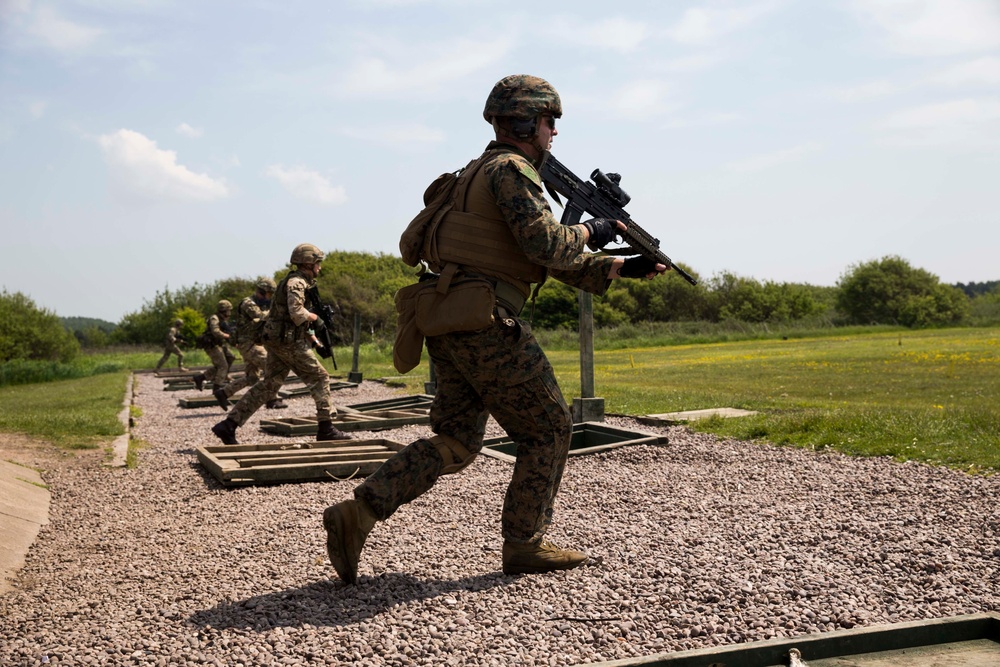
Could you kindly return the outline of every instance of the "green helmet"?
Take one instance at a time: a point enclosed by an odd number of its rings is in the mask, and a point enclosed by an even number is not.
[[[483,114],[486,121],[492,124],[495,117],[533,118],[543,114],[549,114],[558,119],[562,114],[562,107],[560,98],[553,86],[543,79],[528,75],[511,75],[500,80],[493,88],[486,102]]]
[[[179,327],[183,325],[184,324],[183,320],[178,318],[174,320],[174,326]]]
[[[303,264],[315,264],[323,261],[325,254],[315,245],[308,243],[303,243],[296,246],[291,255],[290,263],[298,265]]]
[[[273,279],[264,277],[258,280],[256,284],[256,289],[262,292],[268,293],[268,292],[272,293],[275,291],[276,287],[275,281]]]
[[[224,312],[232,312],[232,305],[230,301],[223,299],[218,302],[217,307],[217,311],[221,313]]]

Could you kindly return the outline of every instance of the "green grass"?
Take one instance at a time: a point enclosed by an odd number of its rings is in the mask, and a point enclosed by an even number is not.
[[[962,328],[922,331],[854,328],[793,331],[714,332],[713,342],[680,343],[675,332],[635,331],[632,338],[621,332],[596,332],[595,374],[596,394],[606,399],[606,412],[636,415],[731,406],[761,412],[755,417],[695,421],[693,428],[725,436],[816,449],[828,448],[856,455],[878,455],[943,464],[972,471],[1000,470],[1000,381],[1000,328]],[[97,447],[123,432],[119,421],[125,370],[75,379],[0,388],[0,431],[15,431],[43,437],[66,447]],[[568,401],[579,394],[579,354],[565,333],[540,335]],[[392,366],[390,343],[370,343],[360,347],[359,367],[366,380],[399,376]],[[420,366],[401,378],[410,393],[422,392],[429,375],[426,350]],[[336,349],[341,378],[352,369],[351,348]],[[138,357],[135,368],[149,368],[159,357],[157,352]],[[96,355],[91,364],[122,363]]]
[[[815,449],[830,448],[851,454],[892,456],[901,460],[920,460],[973,470],[1000,469],[1000,406],[997,401],[1000,371],[1000,330],[994,328],[868,333],[809,338],[597,351],[595,355],[596,394],[605,398],[607,412],[636,415],[729,406],[761,412],[758,416],[735,419],[717,419],[693,423],[696,429],[741,439],[755,439]],[[579,352],[557,351],[548,353],[567,398],[579,394]]]
[[[115,437],[124,433],[124,428],[117,416],[122,410],[127,370],[82,378],[18,386],[0,387],[0,432],[18,432],[43,438],[67,449],[93,449],[103,446]]]

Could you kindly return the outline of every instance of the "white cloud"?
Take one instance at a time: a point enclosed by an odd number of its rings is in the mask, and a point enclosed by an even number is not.
[[[49,104],[45,101],[40,100],[29,103],[28,108],[29,114],[36,119],[41,118],[46,112],[48,105]]]
[[[394,52],[382,57],[366,56],[352,66],[337,89],[349,95],[362,97],[389,95],[393,97],[410,94],[414,91],[432,92],[449,83],[490,66],[505,57],[511,48],[511,43],[505,36],[489,41],[463,38],[447,44],[432,44],[419,46],[412,44],[396,49],[391,46],[382,45]],[[414,60],[414,53],[425,55],[424,60]]]
[[[884,31],[888,49],[908,55],[948,55],[978,52],[1000,48],[1000,4],[995,0],[854,0],[851,9]]]
[[[880,126],[887,129],[908,129],[963,125],[993,120],[1000,118],[1000,99],[985,100],[973,99],[961,99],[947,102],[925,105],[898,112],[885,120]]]
[[[369,142],[389,148],[420,149],[443,142],[446,134],[440,130],[414,123],[408,124],[389,125],[377,127],[345,127],[340,132],[345,136]]]
[[[296,198],[317,203],[331,205],[344,204],[347,200],[346,189],[342,186],[334,186],[323,176],[317,172],[300,166],[288,167],[277,164],[268,167],[264,174],[276,180],[290,193]]]
[[[815,142],[810,142],[790,148],[726,163],[726,168],[732,171],[746,172],[763,170],[781,164],[797,161],[807,154],[821,150],[823,145]]]
[[[876,127],[883,133],[881,137],[884,142],[894,145],[910,147],[940,147],[978,151],[995,151],[1000,144],[1000,98],[986,99],[974,99],[970,98],[920,106],[900,111],[888,117]]]
[[[930,83],[952,86],[973,86],[977,85],[988,86],[1000,85],[1000,58],[992,57],[986,57],[960,64],[939,72],[928,79]]]
[[[677,105],[666,102],[669,88],[665,83],[657,80],[648,79],[630,82],[619,88],[611,97],[611,106],[621,117],[633,119],[642,119],[665,113]]]
[[[879,80],[853,86],[834,88],[826,92],[826,96],[841,102],[848,103],[860,102],[891,95],[904,91],[908,86],[883,80]]]
[[[200,138],[204,133],[202,129],[193,127],[186,123],[182,122],[175,130],[179,135],[191,138]]]
[[[665,129],[679,129],[693,127],[702,127],[722,125],[737,121],[741,119],[740,115],[736,113],[726,112],[707,113],[701,116],[686,118],[672,118],[661,126]]]
[[[672,72],[683,73],[700,72],[711,68],[719,64],[725,60],[724,56],[718,53],[714,54],[699,53],[699,54],[687,56],[670,60],[665,63],[662,69]]]
[[[744,27],[778,7],[778,2],[766,1],[739,8],[694,7],[687,9],[679,21],[667,31],[668,36],[680,43],[691,45],[703,45],[711,43],[724,36]]]
[[[64,18],[49,7],[39,7],[35,13],[27,31],[39,39],[48,46],[59,51],[77,51],[88,47],[100,37],[102,30],[78,24]]]
[[[214,200],[229,196],[229,188],[223,181],[213,179],[205,174],[196,173],[177,163],[176,152],[158,148],[155,142],[140,133],[126,129],[121,129],[113,133],[100,136],[98,140],[114,178],[131,193],[150,197],[189,200]]]
[[[593,23],[584,23],[573,17],[561,16],[556,18],[544,32],[546,39],[566,43],[583,45],[589,48],[601,48],[626,53],[633,51],[644,41],[652,35],[647,23],[621,18],[609,18]]]

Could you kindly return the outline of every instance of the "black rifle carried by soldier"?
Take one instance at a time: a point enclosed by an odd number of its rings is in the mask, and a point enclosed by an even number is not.
[[[627,226],[626,230],[615,229],[615,233],[623,239],[624,247],[610,249],[605,247],[604,252],[610,255],[641,255],[674,271],[692,285],[697,285],[696,279],[678,266],[659,249],[660,242],[632,220],[628,212],[624,210],[631,198],[620,186],[621,175],[615,173],[605,174],[599,168],[593,171],[590,178],[593,182],[582,180],[550,154],[543,161],[540,173],[548,191],[561,206],[559,195],[566,197],[561,223],[568,225],[578,224],[583,213],[612,221],[619,220]]]
[[[314,328],[315,335],[319,342],[317,352],[321,357],[330,359],[335,370],[338,369],[333,349],[333,322],[335,314],[333,307],[321,300],[318,290],[318,286],[314,285],[306,289],[306,295],[313,307],[310,311],[318,316]]]

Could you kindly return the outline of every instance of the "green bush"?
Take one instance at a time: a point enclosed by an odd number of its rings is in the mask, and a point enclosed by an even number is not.
[[[76,357],[80,350],[80,344],[72,333],[66,329],[57,315],[44,309],[38,308],[32,300],[20,293],[9,293],[4,289],[0,294],[0,363],[12,360],[30,360],[67,362]]]
[[[969,299],[962,290],[939,282],[938,277],[922,269],[914,268],[904,259],[894,256],[888,256],[881,259],[852,266],[840,279],[837,306],[855,324],[896,324],[913,328],[960,323],[969,314]]]

